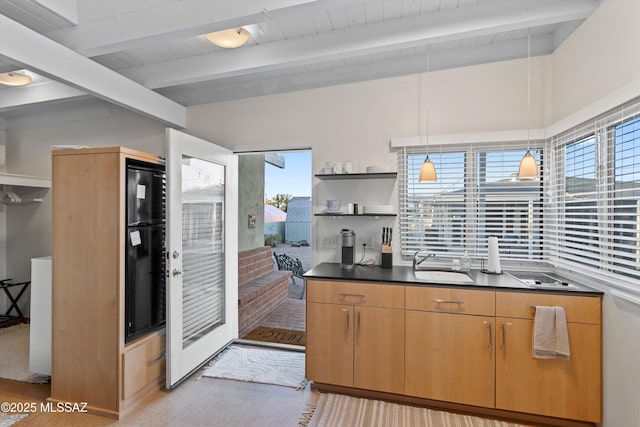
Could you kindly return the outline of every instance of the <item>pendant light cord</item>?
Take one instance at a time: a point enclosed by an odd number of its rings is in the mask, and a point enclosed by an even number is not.
[[[530,109],[531,109],[530,104],[531,80],[531,31],[529,27],[528,32],[528,59],[527,66],[528,70],[527,87],[527,152],[530,153],[530,130],[531,126]]]
[[[425,90],[426,101],[425,99],[426,107],[425,109],[426,113],[425,115],[426,119],[426,153],[428,159],[429,149],[429,112],[430,114],[429,107],[429,83],[430,61],[430,44],[427,47],[427,66]]]

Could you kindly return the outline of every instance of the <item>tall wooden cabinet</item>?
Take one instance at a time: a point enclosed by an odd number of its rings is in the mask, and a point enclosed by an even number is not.
[[[126,159],[130,158],[152,163],[160,163],[158,156],[120,147],[54,151],[52,155],[52,196],[52,379],[50,401],[87,402],[90,411],[116,418],[140,400],[164,384],[164,331],[156,331],[126,345],[124,337],[125,179]]]
[[[324,383],[395,393],[404,393],[404,286],[380,286],[363,283],[319,281],[307,280],[307,333],[306,354],[306,375],[309,380]]]

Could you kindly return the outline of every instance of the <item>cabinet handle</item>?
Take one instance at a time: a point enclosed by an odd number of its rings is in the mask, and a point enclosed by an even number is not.
[[[358,310],[357,315],[357,322],[356,335],[356,339],[359,339],[360,325],[360,320],[361,314],[360,310]]]
[[[367,295],[368,294],[363,294],[345,293],[339,293],[340,296],[342,301],[345,301],[347,297],[353,297],[360,298],[363,302]]]
[[[492,343],[493,339],[492,334],[493,336],[492,326],[492,322],[490,322],[484,321],[483,324],[485,324],[488,326],[489,336],[489,343],[488,345],[489,353],[492,353]]]
[[[166,352],[157,358],[148,362],[147,363],[148,366],[150,366],[161,361],[165,359],[166,355]]]
[[[466,302],[459,300],[449,300],[437,299],[432,300],[439,306],[441,303],[444,304],[455,304],[462,305]]]
[[[513,324],[509,322],[504,323],[504,321],[501,325],[502,335],[502,345],[501,347],[504,354],[506,351],[506,326],[509,326]]]
[[[349,334],[350,316],[350,310],[346,309],[342,309],[344,310],[342,311],[346,313],[346,323],[345,336],[348,336]]]

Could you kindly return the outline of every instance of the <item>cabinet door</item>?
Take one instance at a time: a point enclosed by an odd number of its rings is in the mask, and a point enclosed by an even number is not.
[[[532,359],[532,341],[533,321],[524,319],[496,318],[498,330],[498,346],[496,360],[496,408],[556,417],[596,422],[601,422],[601,334],[600,325],[569,323],[568,327],[571,355],[569,360]]]
[[[308,303],[306,310],[306,328],[307,332],[306,351],[306,376],[308,380],[323,383],[353,387],[353,351],[354,311],[353,306],[317,303]]]
[[[487,407],[494,407],[494,378],[495,368],[494,349],[495,345],[494,328],[494,318],[477,316],[411,311],[406,311],[406,364],[405,391],[407,395],[452,402]]]
[[[358,388],[402,394],[404,390],[404,310],[383,308],[365,307],[355,307],[355,314],[354,386]]]

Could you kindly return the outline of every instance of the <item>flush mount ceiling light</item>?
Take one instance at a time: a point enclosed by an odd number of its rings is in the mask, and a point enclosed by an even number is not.
[[[29,75],[17,72],[9,72],[0,74],[0,84],[11,86],[23,86],[31,83],[32,79]]]
[[[531,45],[530,28],[528,34],[528,60],[527,67],[528,71],[527,88],[527,151],[521,160],[519,168],[518,177],[521,180],[529,180],[538,178],[538,166],[535,157],[531,154],[529,144],[530,146],[530,104],[531,68],[530,64],[531,50]]]
[[[430,64],[429,62],[430,58],[429,53],[430,53],[429,46],[427,48],[427,58],[426,89],[425,91],[426,95],[426,112],[425,116],[426,120],[426,157],[422,165],[419,176],[419,182],[427,183],[437,182],[437,176],[435,166],[429,158],[428,153],[429,131],[429,87],[428,82]],[[419,101],[418,114],[420,117],[420,103]],[[419,86],[418,94],[419,100],[421,91]],[[417,79],[421,79],[419,75]],[[419,120],[419,128],[420,126],[420,118]]]
[[[249,39],[251,34],[244,28],[240,27],[207,34],[204,36],[208,41],[217,46],[224,48],[236,48],[245,44]]]

